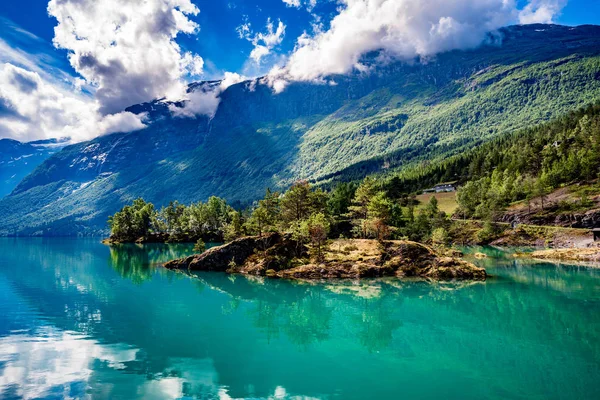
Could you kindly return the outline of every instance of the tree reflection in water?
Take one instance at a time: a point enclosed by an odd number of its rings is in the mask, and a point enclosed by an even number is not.
[[[168,261],[186,254],[193,254],[193,244],[117,244],[110,246],[110,257],[109,264],[124,278],[129,279],[135,283],[140,284],[150,279],[156,271],[156,267]]]

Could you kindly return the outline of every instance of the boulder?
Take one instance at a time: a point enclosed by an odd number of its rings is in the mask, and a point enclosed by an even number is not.
[[[254,275],[264,275],[268,269],[278,270],[287,267],[292,259],[305,256],[307,252],[306,247],[297,241],[292,239],[290,235],[282,235],[278,233],[270,233],[263,236],[244,237],[233,241],[224,245],[212,248],[203,253],[168,262],[164,266],[170,269],[181,269],[205,271],[242,272]]]
[[[397,276],[402,277],[418,277],[436,280],[451,280],[458,279],[485,280],[487,276],[485,269],[478,267],[471,263],[455,257],[445,256],[439,256],[434,250],[429,247],[419,243],[408,241],[400,241],[396,242],[388,242],[385,246],[384,258],[388,258],[384,265]]]
[[[281,241],[281,235],[277,233],[271,233],[263,236],[256,236],[240,238],[224,245],[212,248],[201,254],[193,255],[188,257],[167,262],[164,266],[170,269],[181,269],[205,271],[220,271],[224,272],[230,269],[232,262],[237,265],[243,264],[251,256],[257,251],[266,250]]]

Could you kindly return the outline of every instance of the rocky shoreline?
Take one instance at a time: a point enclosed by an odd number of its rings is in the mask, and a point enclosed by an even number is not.
[[[175,237],[167,233],[161,232],[163,233],[151,233],[145,236],[126,238],[119,238],[111,236],[102,240],[102,243],[107,245],[132,243],[141,244],[170,243],[195,243],[200,237],[186,235],[182,234]],[[206,238],[207,241],[218,241],[220,238],[214,238]]]
[[[551,249],[535,251],[529,254],[530,257],[535,259],[542,260],[572,261],[582,262],[600,263],[600,248],[564,248],[562,249]]]
[[[422,278],[430,280],[485,280],[487,275],[485,270],[459,258],[456,254],[442,254],[427,246],[412,241],[384,241],[353,239],[336,240],[325,250],[323,259],[319,262],[311,262],[308,256],[308,248],[287,235],[274,233],[261,237],[244,237],[197,255],[171,261],[164,264],[167,269],[195,271],[217,271],[286,279],[353,279],[392,276],[400,278]]]

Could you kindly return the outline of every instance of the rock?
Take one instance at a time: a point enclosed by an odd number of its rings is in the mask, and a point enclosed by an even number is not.
[[[462,279],[485,280],[486,276],[485,270],[453,256],[441,256],[427,246],[415,242],[405,241],[389,241],[382,243],[372,240],[356,240],[352,242],[361,247],[360,253],[369,255],[360,257],[356,255],[330,251],[326,253],[325,261],[318,263],[306,263],[307,248],[287,235],[273,233],[267,236],[242,238],[225,245],[211,249],[202,254],[192,256],[165,264],[166,268],[211,271],[224,271],[230,273],[238,273],[290,279],[347,279],[370,278],[387,276],[410,277],[418,277],[435,280],[447,280]]]
[[[268,277],[275,277],[277,276],[277,272],[275,270],[271,269],[270,269],[266,271],[265,275]]]
[[[383,277],[383,276],[418,277],[436,280],[449,280],[460,279],[485,280],[487,276],[485,270],[455,257],[441,257],[432,249],[419,243],[407,241],[390,241],[381,244],[381,256],[379,260],[355,261],[328,261],[322,264],[308,264],[285,270],[279,271],[277,275],[282,278],[305,279],[321,279],[342,278],[349,279]]]
[[[556,205],[550,205],[545,212],[539,212],[539,210],[531,214],[526,210],[516,212],[506,212],[499,220],[499,222],[525,224],[532,225],[569,227],[576,228],[591,229],[600,226],[600,209],[594,209],[583,212],[566,213],[562,213],[556,209]]]
[[[405,277],[419,277],[437,280],[470,279],[473,280],[485,280],[487,275],[485,270],[463,260],[453,257],[441,257],[432,249],[424,245],[415,242],[406,241],[393,243],[386,248],[387,255],[392,257],[384,265],[394,272],[396,276]]]
[[[554,249],[534,251],[531,255],[532,258],[546,260],[546,259],[553,260],[565,260],[572,261],[591,262],[596,263],[600,262],[600,248],[572,248],[570,249]]]
[[[240,238],[224,245],[212,248],[201,254],[189,256],[189,257],[168,262],[164,266],[170,269],[182,269],[208,271],[220,271],[224,272],[228,270],[232,262],[238,265],[242,265],[254,253],[263,249],[267,249],[281,240],[281,235],[277,233],[272,233],[261,237],[256,236]]]
[[[484,259],[488,257],[487,255],[483,253],[478,252],[476,253],[475,253],[474,257],[478,259]]]
[[[264,275],[267,270],[277,270],[287,266],[293,258],[306,256],[307,250],[305,246],[292,239],[290,235],[281,235],[277,233],[271,233],[260,237],[256,236],[240,238],[224,245],[212,248],[201,254],[193,255],[183,259],[170,261],[164,265],[166,268],[208,271],[239,272],[255,275]]]
[[[391,270],[386,266],[376,265],[363,262],[330,262],[323,264],[308,264],[295,267],[290,269],[279,271],[276,275],[281,278],[294,279],[346,279],[369,278],[388,276],[393,275]]]
[[[475,280],[485,280],[487,276],[485,269],[480,268],[469,262],[446,257],[439,259],[435,266],[427,272],[424,276],[431,279],[440,280],[460,280],[464,279]]]

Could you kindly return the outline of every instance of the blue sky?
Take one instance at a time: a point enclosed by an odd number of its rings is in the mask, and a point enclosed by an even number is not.
[[[200,10],[200,14],[192,18],[200,25],[200,32],[196,35],[181,35],[178,40],[182,47],[202,55],[207,63],[207,79],[219,78],[223,71],[243,72],[245,64],[253,47],[249,41],[240,39],[235,29],[247,21],[258,31],[264,29],[268,18],[286,23],[286,33],[282,43],[278,48],[281,52],[286,53],[292,50],[296,39],[306,29],[310,30],[313,17],[309,11],[288,6],[281,0],[193,0]],[[52,41],[56,19],[48,15],[47,8],[48,0],[25,0],[15,1],[0,1],[0,16],[5,18],[42,39],[49,45]],[[327,21],[335,13],[336,3],[328,1],[317,5],[313,11],[321,16]],[[65,57],[65,51],[55,50],[60,57]],[[0,30],[0,39],[6,34]]]
[[[275,20],[279,19],[286,24],[286,35],[278,48],[283,54],[292,50],[296,39],[306,29],[310,30],[313,17],[305,8],[299,9],[287,6],[282,0],[192,0],[202,12],[194,18],[199,24],[201,29],[199,35],[182,35],[178,40],[183,47],[199,54],[209,63],[207,70],[208,78],[218,77],[221,71],[243,72],[245,63],[253,47],[251,43],[238,37],[235,29],[247,20],[259,31],[265,26],[267,18]],[[0,16],[6,18],[50,44],[54,35],[53,30],[57,20],[47,15],[47,0],[0,1]],[[570,0],[556,19],[556,23],[569,25],[592,24],[600,24],[600,0]],[[335,4],[331,2],[318,4],[314,11],[328,21],[335,13]],[[0,38],[5,34],[0,30]],[[56,53],[65,53],[63,50]]]
[[[283,91],[291,81],[326,82],[334,75],[369,70],[361,62],[362,56],[375,50],[387,55],[381,60],[429,57],[444,51],[477,47],[485,40],[487,32],[515,23],[600,24],[600,0],[211,0],[6,0],[0,2],[0,136],[24,140],[68,136],[77,141],[114,132],[143,129],[149,122],[142,116],[122,111],[130,105],[162,98],[183,102],[183,109],[172,108],[173,114],[180,117],[213,114],[218,106],[221,93],[231,84],[261,76],[275,93]],[[200,91],[186,92],[189,81],[223,79],[222,83]]]

